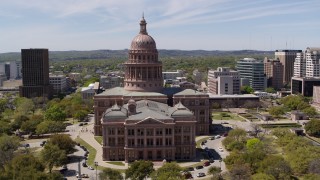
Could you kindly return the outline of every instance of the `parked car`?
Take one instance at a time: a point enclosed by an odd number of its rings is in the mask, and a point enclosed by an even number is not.
[[[206,163],[205,161],[203,165],[205,166],[209,166],[210,164],[209,160],[208,162],[207,160]]]
[[[201,166],[196,166],[196,169],[203,169],[203,166],[199,165]]]
[[[223,152],[224,151],[222,147],[220,147],[217,149],[221,152]]]
[[[188,167],[187,170],[190,171],[194,171],[194,168],[192,167]]]
[[[215,140],[215,137],[210,137],[209,140]]]
[[[88,167],[88,166],[84,161],[82,164],[83,167]]]
[[[216,135],[215,138],[216,139],[218,139],[222,137],[220,135]]]
[[[65,174],[63,173],[68,170],[68,169],[67,165],[63,165],[62,167],[63,168],[59,170],[61,174]]]
[[[227,137],[228,136],[228,132],[225,132],[223,135],[223,137]]]
[[[90,166],[89,165],[88,169],[93,170],[94,170],[94,168]]]
[[[41,148],[42,147],[46,144],[46,141],[42,141],[40,144]]]
[[[205,173],[200,172],[201,173],[199,173],[195,176],[199,177],[203,177],[206,176]]]
[[[83,126],[85,124],[81,123],[80,122],[79,126]]]

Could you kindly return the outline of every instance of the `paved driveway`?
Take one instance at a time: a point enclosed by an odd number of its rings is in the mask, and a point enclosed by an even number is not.
[[[207,144],[206,142],[205,145],[202,146],[202,149],[208,148],[208,152],[209,150],[213,155],[214,163],[210,164],[210,166],[205,167],[202,169],[191,171],[191,173],[194,179],[201,179],[203,178],[198,178],[196,175],[201,172],[206,174],[205,178],[209,175],[207,175],[208,170],[211,166],[215,166],[219,168],[221,167],[222,171],[223,172],[227,171],[225,165],[225,164],[222,160],[221,162],[219,161],[222,157],[222,159],[229,155],[229,151],[228,153],[224,148],[222,153],[218,149],[219,147],[223,147],[222,145],[222,141],[224,138],[225,137],[221,137],[221,138],[213,140],[207,140]]]

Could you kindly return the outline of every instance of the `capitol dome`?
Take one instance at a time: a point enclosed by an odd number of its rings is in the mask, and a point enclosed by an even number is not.
[[[140,22],[140,31],[138,35],[132,40],[131,45],[131,50],[149,50],[156,49],[156,44],[154,39],[147,33],[146,24],[147,24],[144,18],[143,16]]]

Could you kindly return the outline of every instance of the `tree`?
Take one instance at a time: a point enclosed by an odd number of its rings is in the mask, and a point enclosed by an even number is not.
[[[0,113],[5,112],[3,111],[7,108],[8,100],[6,98],[2,98],[1,100],[0,98]]]
[[[183,177],[181,173],[182,169],[176,162],[172,162],[170,163],[166,163],[152,174],[152,179],[159,180],[164,180],[171,179],[169,180],[182,179]]]
[[[14,156],[14,151],[16,151],[18,149],[19,145],[19,139],[16,137],[11,137],[7,135],[3,135],[1,136],[0,137],[0,169],[4,167],[4,165],[10,162]]]
[[[88,112],[84,110],[80,110],[76,111],[73,115],[73,118],[78,119],[80,121],[85,120],[83,119],[87,116]]]
[[[45,113],[45,118],[46,120],[59,121],[64,121],[66,117],[66,113],[63,110],[63,109],[56,105],[54,106],[53,106],[47,109]]]
[[[255,90],[251,87],[249,86],[243,86],[240,88],[241,94],[252,94],[254,91]]]
[[[274,116],[274,117],[278,118],[282,115],[285,114],[285,111],[283,106],[274,106],[270,108],[269,111],[270,115]]]
[[[66,126],[64,123],[48,120],[46,120],[37,125],[36,130],[35,129],[36,134],[40,135],[41,134],[52,133],[63,132],[65,130]]]
[[[48,144],[57,145],[59,148],[60,149],[65,151],[67,153],[65,154],[70,154],[76,151],[75,147],[76,143],[71,139],[69,135],[63,134],[56,134],[52,136],[51,136],[50,140],[49,138]]]
[[[253,151],[259,148],[261,148],[259,149],[263,148],[263,145],[261,141],[257,138],[251,138],[253,139],[248,139],[246,145],[247,150],[249,151]]]
[[[320,120],[313,120],[309,121],[305,126],[305,129],[308,135],[309,134],[310,136],[314,136],[319,137],[320,135]]]
[[[316,174],[320,175],[320,160],[319,158],[317,159],[312,160],[309,164],[309,170],[308,168],[309,173]]]
[[[147,177],[154,171],[153,164],[151,161],[147,161],[141,160],[140,161],[136,161],[131,164],[129,168],[125,171],[125,175],[126,179],[129,178],[133,180],[142,180]]]
[[[236,128],[234,129],[230,131],[229,130],[228,137],[229,137],[239,142],[245,141],[246,139],[247,134],[245,130],[238,128]]]
[[[214,176],[212,178],[212,180],[222,180],[223,178],[222,179],[220,172],[221,174],[221,169],[215,166],[211,166],[208,170],[207,174]]]
[[[45,168],[41,162],[31,154],[22,154],[24,155],[19,155],[13,158],[11,162],[6,166],[5,171],[5,176],[9,179],[40,179],[41,176],[45,180],[46,174],[42,172],[46,169]]]
[[[56,166],[61,166],[66,163],[67,163],[67,156],[64,150],[62,150],[56,145],[54,145],[50,143],[46,145],[45,145],[43,150],[41,152],[41,158],[43,163],[47,165],[50,173],[51,173],[53,167]]]
[[[11,126],[12,130],[16,130],[21,128],[21,125],[28,120],[30,119],[27,117],[27,116],[20,113],[16,113],[14,116],[14,120],[11,124]]]
[[[273,87],[269,87],[264,90],[268,93],[276,93],[276,91]]]
[[[314,117],[318,114],[317,110],[313,107],[309,106],[311,107],[308,107],[302,110],[305,114],[312,118]]]
[[[243,129],[237,128],[230,131],[229,131],[228,135],[222,142],[222,143],[226,148],[226,149],[231,151],[235,149],[238,150],[242,150],[244,148],[244,144],[246,140],[247,134]]]
[[[303,176],[303,180],[319,180],[320,179],[320,175],[316,174],[305,174],[307,175]]]
[[[104,168],[102,172],[99,173],[99,176],[101,180],[122,180],[123,178],[122,174],[118,171],[110,168]]]
[[[233,167],[230,171],[230,175],[232,179],[237,180],[249,180],[251,176],[251,170],[249,165],[245,164],[240,164],[233,166]]]
[[[288,162],[287,162],[280,156],[270,155],[263,159],[263,160],[260,165],[259,170],[261,172],[270,175],[276,179],[290,179],[292,172],[291,168]]]
[[[30,111],[34,112],[35,108],[34,102],[30,99],[24,97],[20,97],[16,99],[15,102],[16,107],[16,111],[21,113],[22,114],[27,115]]]
[[[21,130],[26,132],[29,133],[35,133],[36,131],[37,126],[43,121],[43,116],[41,115],[32,115],[30,119],[22,123],[21,128]]]
[[[276,180],[273,176],[263,173],[258,173],[254,174],[251,178],[253,180]]]

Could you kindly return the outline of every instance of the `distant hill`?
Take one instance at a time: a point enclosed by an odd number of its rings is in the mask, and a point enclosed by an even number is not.
[[[125,59],[128,57],[128,49],[123,50],[103,50],[81,51],[49,51],[49,57],[51,61],[62,61],[74,60],[97,59],[112,59],[116,58]],[[267,51],[247,50],[227,51],[211,50],[213,51],[199,50],[171,50],[159,49],[159,54],[160,58],[167,57],[190,57],[213,56],[227,56],[246,55],[250,56],[257,55],[263,55],[268,56],[273,55],[274,51]],[[20,61],[21,57],[20,52],[12,52],[8,53],[0,53],[0,61],[12,61],[16,60]]]

